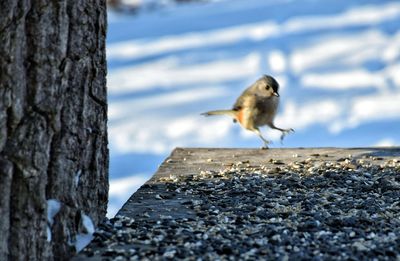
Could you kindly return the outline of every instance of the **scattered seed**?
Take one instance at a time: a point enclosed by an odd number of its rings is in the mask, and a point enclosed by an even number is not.
[[[172,175],[160,179],[156,182],[164,183],[168,191],[156,190],[156,184],[144,186],[140,189],[144,196],[138,210],[132,210],[132,217],[117,216],[100,224],[97,229],[92,243],[78,255],[109,260],[181,260],[190,257],[199,258],[203,260],[343,260],[396,260],[400,255],[400,202],[400,162],[396,160],[381,160],[365,157],[361,160],[350,156],[336,161],[321,161],[316,158],[309,158],[300,162],[284,163],[278,159],[269,159],[268,164],[258,166],[247,161],[226,164],[220,171],[203,170],[185,177]],[[163,200],[154,206],[154,198]],[[153,205],[148,204],[150,196],[153,201]]]

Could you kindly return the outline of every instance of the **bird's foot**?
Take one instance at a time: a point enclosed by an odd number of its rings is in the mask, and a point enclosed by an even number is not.
[[[271,141],[265,140],[264,142],[264,146],[261,147],[261,150],[264,150],[269,149],[268,145],[274,143]]]
[[[286,135],[291,133],[294,132],[295,132],[293,128],[289,128],[291,129],[286,129],[282,131],[282,134],[280,138],[281,142],[282,144],[283,142],[283,140]]]

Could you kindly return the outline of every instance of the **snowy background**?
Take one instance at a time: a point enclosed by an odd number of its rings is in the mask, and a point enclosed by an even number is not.
[[[334,146],[344,147],[400,145],[400,1],[374,1],[362,0],[344,1],[335,0],[313,1],[231,0],[176,5],[166,3],[163,7],[152,10],[143,9],[135,15],[131,15],[109,12],[108,40],[107,45],[108,67],[110,167],[110,199],[108,216],[112,217],[133,192],[147,180],[175,147],[259,147],[263,144],[257,136],[242,129],[229,118],[221,117],[203,117],[199,114],[208,110],[230,108],[239,94],[262,74],[272,74],[280,82],[281,106],[275,124],[284,128],[294,128],[296,132],[286,137],[282,145],[279,141],[280,132],[262,128],[264,135],[275,142],[270,147],[311,147]]]

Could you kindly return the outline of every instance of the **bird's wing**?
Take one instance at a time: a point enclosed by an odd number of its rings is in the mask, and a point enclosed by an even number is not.
[[[253,98],[255,102],[255,96],[250,88],[247,88],[237,99],[234,105],[233,106],[233,110],[235,110],[237,111],[241,109],[245,106],[247,106],[252,102]]]
[[[245,94],[247,95],[242,95],[238,100],[240,104],[241,107],[238,111],[237,118],[243,127],[249,130],[254,130],[256,126],[254,124],[255,117],[257,113],[257,110],[256,105],[257,99],[256,95],[252,94]]]

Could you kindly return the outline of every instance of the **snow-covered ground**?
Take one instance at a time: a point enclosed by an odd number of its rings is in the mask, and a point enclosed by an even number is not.
[[[200,113],[214,109],[230,108],[242,90],[263,74],[272,74],[280,82],[281,106],[275,124],[287,128],[294,128],[296,132],[286,137],[282,145],[279,141],[280,132],[263,128],[263,134],[274,141],[273,147],[307,147],[338,146],[343,147],[400,145],[400,1],[366,0],[339,1],[335,0],[316,1],[312,0],[231,0],[168,6],[154,11],[143,11],[133,17],[109,12],[108,44],[109,139],[111,156],[109,217],[113,216],[131,194],[153,174],[159,165],[175,147],[260,147],[262,143],[257,136],[242,129],[226,117],[201,117]]]

